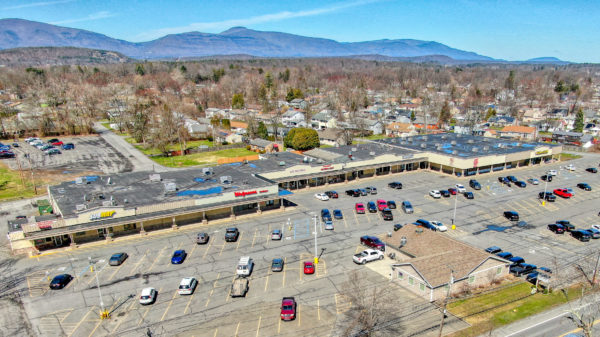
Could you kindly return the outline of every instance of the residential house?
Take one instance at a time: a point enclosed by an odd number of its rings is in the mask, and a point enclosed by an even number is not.
[[[445,299],[448,292],[452,295],[456,295],[478,287],[485,287],[508,276],[510,262],[452,238],[444,234],[410,224],[407,224],[387,237],[383,239],[387,246],[386,253],[394,252],[396,262],[391,264],[391,279],[415,294],[431,302]]]
[[[308,103],[303,99],[299,98],[295,98],[297,99],[294,99],[288,104],[293,108],[305,110],[308,106]]]
[[[547,117],[546,116],[545,112],[540,108],[526,108],[522,110],[523,117],[522,120],[523,123],[529,123],[538,122],[543,120]]]
[[[564,108],[555,108],[548,112],[548,117],[551,118],[559,118],[566,117],[568,114],[568,109]]]
[[[189,118],[185,118],[184,123],[184,125],[190,135],[194,138],[207,138],[210,133],[209,123],[201,123],[198,121]]]
[[[251,148],[251,150],[256,151],[264,151],[268,153],[275,152],[279,152],[283,147],[282,145],[272,141],[266,140],[259,138],[255,138],[251,140],[250,140],[249,144]]]
[[[365,127],[368,132],[369,130],[372,134],[376,135],[381,135],[384,131],[384,125],[381,121],[372,119],[360,118],[358,119],[360,125]]]
[[[244,134],[247,132],[248,124],[244,122],[238,121],[232,121],[234,120],[230,121],[231,131],[235,132],[236,133]]]
[[[333,125],[335,124],[335,120],[332,116],[332,113],[328,110],[322,110],[322,111],[312,116],[311,121],[311,123],[312,127],[318,130],[322,130],[327,128],[330,127],[334,127]]]
[[[501,126],[514,125],[515,123],[515,118],[510,116],[500,115],[496,116],[493,116],[489,118],[487,122],[492,126]]]
[[[225,137],[225,140],[226,142],[231,144],[236,143],[240,143],[244,141],[244,139],[243,135],[236,133],[232,133],[234,132],[230,133]]]
[[[320,143],[323,145],[337,146],[342,145],[351,145],[351,137],[346,136],[346,132],[353,132],[349,130],[347,131],[341,129],[330,128],[326,129],[317,131],[319,138]]]
[[[533,141],[537,138],[537,129],[534,127],[522,126],[508,125],[510,126],[505,126],[502,130],[498,131],[498,135],[502,138],[513,138],[522,140]]]
[[[226,118],[224,117],[229,115],[228,114],[224,109],[214,108],[207,108],[205,111],[205,115],[207,118],[211,118],[215,116],[219,116],[222,118]]]
[[[572,145],[576,146],[587,147],[591,146],[593,139],[591,135],[578,132],[558,131],[552,132],[552,141],[567,145]]]
[[[415,128],[413,124],[407,123],[394,122],[388,124],[385,128],[387,136],[392,137],[406,137],[416,135],[417,133]]]
[[[303,125],[306,125],[305,118],[305,114],[302,112],[297,110],[291,109],[287,111],[282,115],[282,124],[283,124],[288,127],[294,127],[298,126],[299,127]]]

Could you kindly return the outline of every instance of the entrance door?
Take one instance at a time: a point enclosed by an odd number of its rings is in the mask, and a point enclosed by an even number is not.
[[[62,244],[63,242],[61,237],[59,236],[55,237],[54,236],[54,240],[55,246],[62,246]]]

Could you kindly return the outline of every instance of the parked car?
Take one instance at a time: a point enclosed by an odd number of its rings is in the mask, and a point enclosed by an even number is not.
[[[518,181],[514,182],[515,185],[521,188],[525,188],[527,186],[525,182],[523,181]]]
[[[209,235],[207,233],[203,232],[197,234],[196,241],[197,244],[204,244],[208,243],[209,239]]]
[[[348,190],[347,189],[346,194],[353,197],[358,197],[360,196],[360,192],[356,189],[351,189],[353,190]]]
[[[283,270],[284,264],[284,260],[280,258],[274,258],[272,261],[271,270],[274,272],[280,272]]]
[[[353,257],[353,261],[358,264],[365,264],[369,262],[377,260],[381,260],[384,258],[384,254],[382,251],[378,250],[371,249],[367,249],[359,253],[354,255]]]
[[[443,232],[447,231],[447,227],[441,222],[437,221],[430,221],[430,224],[437,228],[436,230],[442,232]]]
[[[575,191],[571,188],[566,188],[568,194],[569,192],[573,198],[575,195]]]
[[[379,238],[372,236],[362,236],[360,239],[360,243],[371,248],[383,251],[385,251],[385,243],[382,242]]]
[[[402,189],[402,183],[400,182],[390,182],[392,183],[388,183],[388,187],[395,189]]]
[[[571,171],[575,171],[576,169],[574,165],[572,164],[570,164],[566,166],[565,169]]]
[[[75,148],[75,145],[72,143],[65,143],[67,144],[63,144],[62,147],[63,150],[71,150]]]
[[[330,222],[332,221],[332,217],[330,211],[327,209],[322,209],[321,211],[321,215],[322,221],[326,223],[326,222]]]
[[[51,139],[46,142],[49,144],[51,144],[59,141],[59,139],[55,138],[54,138]]]
[[[394,220],[393,219],[393,216],[392,211],[388,208],[386,208],[382,210],[382,216],[383,220],[390,221]]]
[[[333,212],[334,218],[337,219],[343,219],[343,215],[341,210],[337,209],[336,208]]]
[[[537,266],[530,264],[523,263],[523,264],[511,266],[509,269],[509,272],[514,275],[518,277],[529,274],[533,272],[537,269]]]
[[[590,168],[586,168],[586,171],[592,173],[596,173],[598,172],[597,168],[591,167]]]
[[[527,179],[527,182],[533,185],[537,185],[539,184],[539,180],[534,178],[531,178]]]
[[[0,158],[15,158],[15,156],[14,152],[8,151],[4,152],[0,152]]]
[[[450,197],[450,192],[447,190],[440,190],[440,194],[443,195],[441,196],[446,198]]]
[[[588,242],[591,238],[591,237],[590,233],[584,230],[572,230],[571,233],[572,237],[582,242]]]
[[[330,222],[325,222],[324,227],[325,230],[334,230],[334,225],[332,221],[328,221]]]
[[[439,190],[431,190],[429,193],[430,196],[436,199],[442,198],[441,197],[441,192],[440,194]]]
[[[59,149],[55,148],[50,148],[52,149],[49,149],[45,151],[44,152],[45,155],[52,155],[61,154],[61,151]]]
[[[382,211],[383,209],[387,208],[387,202],[385,200],[379,199],[377,201],[377,207],[379,211]]]
[[[396,205],[395,201],[391,200],[388,200],[387,203],[387,208],[392,209],[396,209]]]
[[[600,237],[600,230],[593,228],[588,228],[590,229],[585,229],[590,235],[592,239],[599,239]]]
[[[323,201],[325,201],[329,200],[329,197],[324,193],[317,193],[314,195],[316,199]]]
[[[554,202],[556,200],[556,196],[551,192],[539,192],[538,196],[540,199],[544,199],[550,202]]]
[[[547,171],[547,175],[554,176],[558,175],[557,170],[551,169],[553,170],[549,170]]]
[[[287,321],[290,320],[294,320],[296,316],[296,302],[294,298],[295,297],[283,297],[281,307],[280,314],[281,320]]]
[[[408,201],[403,201],[401,206],[404,212],[408,214],[410,214],[414,213],[414,210],[410,202]]]
[[[564,234],[565,230],[565,227],[559,224],[549,224],[547,227],[548,229],[556,234]]]
[[[563,198],[565,198],[567,199],[572,197],[572,193],[571,193],[565,188],[558,188],[553,191],[554,194]]]
[[[230,296],[233,297],[245,297],[249,287],[249,281],[247,278],[237,276],[234,280],[231,287]]]
[[[502,249],[500,247],[496,246],[492,246],[485,249],[486,252],[492,254],[496,254],[502,252]]]
[[[481,186],[479,182],[477,180],[471,179],[469,182],[469,186],[474,189],[477,190],[481,190]]]
[[[113,266],[117,266],[121,265],[128,257],[128,254],[123,252],[124,253],[117,253],[112,255],[109,260],[109,265]]]
[[[513,211],[505,211],[504,213],[504,217],[511,221],[519,221],[519,216],[517,212]]]
[[[55,149],[55,147],[49,144],[44,145],[39,147],[40,150],[45,152],[46,151],[51,149]]]
[[[376,187],[371,186],[369,189],[369,191],[371,195],[375,195],[377,194],[377,190]]]
[[[456,184],[455,186],[457,191],[460,193],[462,193],[466,192],[466,188],[461,184]]]
[[[367,208],[370,213],[373,213],[377,212],[377,207],[375,203],[376,202],[370,201],[367,204]]]
[[[187,255],[188,254],[184,251],[186,250],[176,250],[173,254],[171,259],[171,263],[174,264],[182,264],[184,261]]]
[[[586,183],[579,183],[578,182],[577,187],[586,191],[591,191],[592,189],[590,185]]]
[[[337,192],[335,191],[326,191],[325,193],[330,199],[334,198],[338,198],[339,196]]]
[[[541,178],[541,180],[545,181],[550,182],[552,181],[552,177],[554,176],[551,175],[542,175]]]
[[[405,225],[399,224],[394,224],[393,229],[395,231],[397,231],[403,227]]]
[[[365,207],[363,203],[356,203],[355,206],[355,210],[357,214],[365,214]]]
[[[473,192],[467,191],[468,192],[464,192],[463,195],[464,195],[466,199],[474,199],[474,195]]]
[[[144,305],[151,304],[155,302],[157,297],[157,293],[156,289],[150,287],[142,289],[139,300],[140,304]]]
[[[559,220],[554,223],[562,225],[565,229],[565,230],[571,232],[569,231],[575,230],[575,226],[570,223],[570,221],[566,220]]]
[[[192,295],[198,283],[196,279],[193,277],[186,277],[181,280],[178,290],[179,295]]]
[[[60,140],[50,143],[51,145],[56,146],[62,146],[64,143],[61,141]]]
[[[54,290],[61,289],[68,285],[68,284],[73,278],[74,277],[69,274],[62,274],[55,276],[50,283],[49,287]]]
[[[227,228],[225,232],[225,241],[228,242],[236,242],[239,236],[239,230],[235,227],[230,227],[232,228]]]
[[[512,183],[514,183],[518,181],[518,179],[514,176],[510,175],[512,176],[507,176],[506,178]]]
[[[314,274],[315,270],[315,266],[313,262],[309,261],[305,261],[303,264],[303,268],[304,274]]]
[[[280,229],[274,229],[271,234],[271,240],[281,240],[282,238],[282,233]]]
[[[498,252],[500,253],[496,253],[496,257],[497,256],[504,259],[508,260],[514,256],[509,252]]]
[[[514,256],[508,259],[511,263],[512,261],[512,265],[517,265],[525,263],[525,259],[519,256]]]
[[[450,195],[455,195],[457,194],[457,190],[454,188],[449,188],[448,191]]]
[[[365,196],[369,194],[367,190],[365,189],[359,189],[361,196]]]

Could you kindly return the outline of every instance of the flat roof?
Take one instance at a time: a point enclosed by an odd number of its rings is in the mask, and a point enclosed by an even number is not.
[[[473,158],[490,155],[500,155],[527,151],[531,151],[540,146],[548,146],[553,147],[558,145],[545,143],[529,142],[525,142],[516,140],[500,139],[452,133],[434,134],[422,135],[400,138],[388,138],[375,141],[379,143],[390,144],[400,147],[420,151],[426,151],[433,152],[448,156],[468,158]]]

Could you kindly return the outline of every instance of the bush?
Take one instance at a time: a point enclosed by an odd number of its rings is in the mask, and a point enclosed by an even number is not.
[[[223,141],[221,145],[228,145],[230,144],[226,141]]]
[[[250,151],[251,150],[251,146],[250,145],[246,145],[246,150]]]

